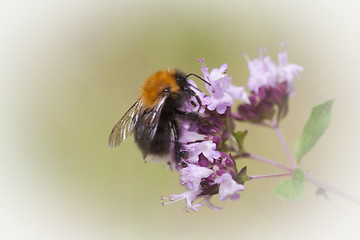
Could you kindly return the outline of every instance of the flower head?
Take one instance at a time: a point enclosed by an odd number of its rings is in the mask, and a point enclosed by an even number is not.
[[[237,192],[244,190],[244,185],[235,182],[238,173],[236,164],[233,158],[225,152],[220,151],[220,148],[225,145],[232,130],[233,124],[229,124],[228,120],[230,109],[235,99],[241,99],[246,102],[250,102],[242,87],[232,86],[231,79],[226,73],[227,65],[224,64],[210,72],[202,61],[202,69],[204,78],[210,82],[211,86],[206,86],[210,95],[197,91],[195,92],[201,100],[202,106],[196,105],[196,99],[190,99],[182,109],[183,111],[199,113],[203,120],[195,121],[186,120],[181,122],[181,132],[180,141],[185,158],[182,167],[176,169],[180,171],[181,179],[181,183],[189,189],[182,194],[176,195],[171,195],[166,204],[184,199],[186,200],[186,209],[197,211],[202,204],[196,202],[201,200],[206,202],[207,206],[215,210],[221,209],[210,203],[210,198],[215,195],[219,194],[220,200],[232,199],[236,199],[240,196]],[[196,86],[192,81],[192,86]]]
[[[252,60],[248,60],[248,66],[250,74],[248,84],[248,88],[253,92],[258,93],[261,87],[268,88],[275,88],[283,82],[287,81],[287,94],[293,94],[293,82],[294,77],[299,79],[299,71],[303,71],[303,67],[295,64],[288,63],[288,56],[286,51],[281,51],[278,55],[278,65],[275,64],[267,54],[266,49],[259,48],[259,57]]]
[[[235,99],[240,99],[246,102],[249,101],[246,93],[243,87],[237,87],[232,85],[231,81],[231,77],[227,76],[226,72],[228,67],[227,64],[224,64],[219,67],[214,69],[209,73],[208,69],[202,60],[202,70],[204,78],[212,85],[205,85],[210,95],[203,97],[204,103],[210,111],[216,110],[220,114],[224,114],[227,108],[228,107],[233,105]]]
[[[278,55],[278,64],[275,64],[267,54],[266,49],[259,49],[259,57],[251,60],[247,57],[249,71],[250,75],[248,83],[248,87],[251,91],[251,95],[249,97],[250,102],[238,106],[238,115],[235,115],[237,119],[242,121],[261,122],[264,120],[273,120],[273,117],[276,116],[276,121],[278,121],[285,116],[288,110],[288,97],[294,94],[293,78],[299,79],[299,72],[304,70],[301,66],[294,64],[288,63],[288,56],[286,51],[281,51]]]

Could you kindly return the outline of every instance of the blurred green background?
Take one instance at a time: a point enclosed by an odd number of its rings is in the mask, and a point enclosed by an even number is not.
[[[161,207],[160,196],[183,192],[178,173],[168,171],[163,164],[144,164],[132,137],[115,150],[107,148],[107,139],[112,127],[138,97],[138,91],[147,76],[158,69],[176,67],[186,72],[201,73],[197,58],[205,58],[207,66],[214,68],[225,62],[229,64],[228,72],[235,85],[245,85],[249,76],[243,51],[253,58],[257,55],[257,47],[266,47],[275,61],[280,47],[278,43],[288,41],[289,61],[304,66],[300,81],[296,81],[297,95],[290,100],[290,112],[281,125],[290,147],[299,136],[312,107],[329,99],[337,98],[333,108],[331,126],[315,148],[303,160],[303,168],[345,191],[360,197],[358,170],[360,166],[358,154],[360,127],[359,95],[360,85],[359,63],[360,51],[360,5],[358,1],[241,1],[224,0],[220,1],[83,1],[0,1],[0,66],[1,98],[0,209],[0,239],[226,239],[359,239],[358,219],[360,206],[328,192],[329,200],[315,195],[316,188],[308,183],[304,200],[294,204],[283,202],[273,194],[273,189],[281,179],[260,180],[247,183],[240,200],[221,202],[215,197],[213,202],[225,209],[217,213],[204,207],[197,213],[183,211],[184,202]],[[271,130],[240,124],[237,129],[249,129],[246,149],[287,164],[284,153]],[[251,175],[277,173],[277,169],[244,159],[238,166],[247,165]]]

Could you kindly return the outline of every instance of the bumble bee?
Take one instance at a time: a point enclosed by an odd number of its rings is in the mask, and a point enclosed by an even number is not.
[[[191,73],[187,75],[180,71],[176,70],[160,70],[151,75],[142,86],[139,99],[133,105],[115,125],[112,130],[108,142],[108,146],[113,148],[119,145],[129,135],[134,134],[135,140],[143,155],[144,159],[148,156],[155,158],[164,158],[173,157],[178,165],[185,156],[181,151],[181,144],[179,143],[180,131],[178,126],[179,120],[186,118],[194,120],[199,116],[195,113],[184,112],[180,110],[188,99],[194,96],[201,106],[201,100],[191,88],[197,88],[187,82],[187,78],[192,75],[197,77],[206,83],[210,85],[207,81],[195,74]],[[174,149],[172,150],[171,141],[173,136],[174,142]]]

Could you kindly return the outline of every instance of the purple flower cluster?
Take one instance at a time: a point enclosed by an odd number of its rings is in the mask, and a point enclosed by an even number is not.
[[[181,180],[182,184],[187,186],[189,190],[179,195],[171,195],[166,204],[180,200],[185,199],[187,204],[187,210],[192,210],[197,211],[198,206],[204,206],[200,203],[195,203],[196,200],[204,200],[209,207],[215,210],[220,209],[209,202],[211,197],[216,194],[219,194],[219,199],[223,201],[229,198],[234,201],[240,197],[238,192],[244,190],[244,185],[235,181],[238,174],[236,164],[231,155],[219,150],[223,146],[228,139],[233,127],[226,123],[229,117],[230,109],[234,102],[234,99],[241,99],[246,102],[249,102],[247,95],[243,87],[236,87],[231,84],[231,78],[226,73],[227,65],[224,64],[218,68],[213,69],[210,73],[203,60],[201,60],[203,76],[206,80],[210,82],[211,86],[207,86],[210,95],[208,96],[201,92],[196,92],[201,100],[202,107],[194,97],[187,103],[183,110],[198,112],[205,121],[183,121],[181,126],[182,130],[180,141],[182,144],[182,150],[188,154],[185,161],[185,167],[178,169],[181,175]],[[195,83],[190,80],[192,85],[196,87]]]
[[[209,95],[196,89],[196,93],[202,104],[193,96],[187,103],[181,111],[196,112],[200,117],[200,121],[181,121],[181,132],[180,141],[182,145],[182,150],[185,154],[184,164],[175,167],[181,174],[181,183],[189,189],[181,194],[161,199],[166,200],[163,205],[182,200],[186,200],[186,209],[197,211],[199,206],[203,206],[202,202],[205,202],[207,206],[215,210],[221,209],[210,202],[211,196],[218,195],[221,202],[228,199],[235,200],[240,197],[239,192],[244,190],[242,175],[243,171],[238,171],[236,163],[229,150],[232,149],[229,138],[234,132],[234,120],[257,122],[266,119],[272,119],[277,107],[280,115],[286,115],[288,96],[294,93],[293,82],[294,77],[298,78],[298,72],[302,71],[302,67],[288,63],[286,52],[280,52],[279,57],[279,65],[274,64],[268,55],[264,55],[260,49],[260,57],[248,62],[250,73],[248,87],[252,93],[248,96],[243,87],[232,86],[231,77],[227,75],[227,63],[210,71],[206,66],[203,59],[199,60],[202,67],[202,77],[209,82],[210,86],[206,85]],[[231,107],[235,100],[241,100],[242,104],[238,106],[237,113],[231,113]],[[197,86],[193,81],[189,80],[190,85]]]
[[[260,122],[264,120],[273,120],[276,112],[276,120],[277,122],[286,115],[288,108],[288,97],[295,94],[293,83],[294,77],[299,80],[299,71],[303,71],[302,67],[298,65],[288,63],[288,57],[287,52],[283,51],[278,54],[278,65],[275,64],[266,53],[266,49],[259,49],[259,58],[255,58],[254,60],[248,60],[248,66],[250,73],[248,84],[248,87],[251,92],[249,99],[249,103],[243,104],[238,107],[238,113],[233,115],[236,119],[241,121]]]
[[[302,67],[298,65],[288,63],[288,57],[287,52],[283,51],[278,54],[278,65],[275,64],[267,54],[265,49],[259,48],[259,58],[255,58],[254,60],[248,60],[248,66],[250,73],[248,84],[249,90],[253,92],[258,93],[261,87],[268,88],[276,88],[280,83],[286,82],[287,84],[286,94],[294,95],[293,81],[294,77],[299,79],[298,71],[303,71]]]

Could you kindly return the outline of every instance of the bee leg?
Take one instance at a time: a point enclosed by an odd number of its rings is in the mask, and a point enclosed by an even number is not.
[[[177,110],[176,112],[178,117],[183,120],[187,120],[191,121],[196,122],[201,125],[203,123],[207,123],[208,119],[207,121],[206,118],[205,118],[196,113],[192,112],[185,112]]]
[[[189,89],[186,90],[189,92],[190,96],[194,96],[199,105],[199,107],[198,112],[199,112],[202,105],[202,102],[200,98],[193,90],[189,88]],[[190,103],[195,107],[196,107],[196,104],[193,102]],[[198,90],[200,91],[199,88]]]
[[[187,165],[185,161],[184,160],[185,157],[184,152],[181,151],[181,145],[179,141],[179,129],[176,121],[172,119],[171,122],[172,129],[174,134],[174,141],[175,159],[176,163],[182,166],[182,167],[186,167]]]
[[[200,99],[198,95],[195,95],[195,97],[200,106],[202,105],[201,99]],[[200,111],[200,108],[199,109]]]
[[[184,119],[194,121],[198,121],[202,118],[196,113],[192,112],[185,112],[178,110],[176,112],[178,115],[179,116]]]

